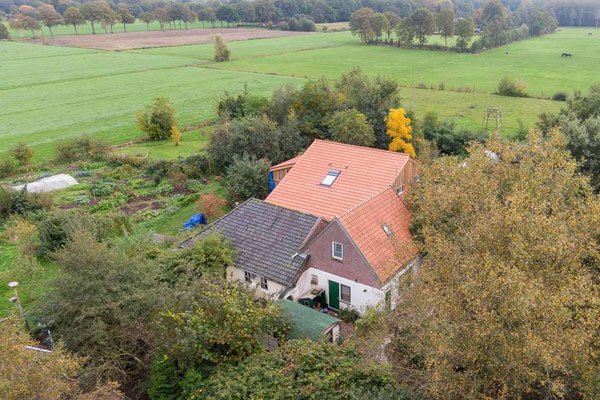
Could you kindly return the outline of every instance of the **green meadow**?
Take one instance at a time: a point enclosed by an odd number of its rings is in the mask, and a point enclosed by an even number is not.
[[[382,74],[393,77],[401,84],[402,105],[420,116],[431,110],[465,128],[481,129],[483,113],[487,107],[501,108],[503,114],[502,129],[504,135],[512,135],[519,129],[532,126],[541,112],[559,110],[561,103],[546,99],[560,91],[585,90],[599,78],[597,71],[600,60],[600,34],[587,36],[588,29],[561,29],[557,33],[474,54],[405,49],[390,47],[363,46],[350,32],[317,33],[308,35],[230,42],[231,62],[217,64],[212,61],[213,47],[208,44],[113,52],[38,45],[18,42],[0,42],[0,150],[5,150],[20,142],[35,146],[37,160],[50,157],[56,140],[85,133],[102,137],[114,144],[142,138],[135,125],[135,113],[159,95],[168,96],[173,101],[182,127],[196,125],[213,118],[216,102],[225,92],[234,93],[247,89],[253,93],[269,95],[272,90],[284,84],[301,85],[307,80],[324,76],[332,80],[357,65],[370,75]],[[528,83],[526,92],[533,98],[512,98],[493,95],[499,81],[505,75]],[[572,59],[560,58],[562,52],[573,53]]]

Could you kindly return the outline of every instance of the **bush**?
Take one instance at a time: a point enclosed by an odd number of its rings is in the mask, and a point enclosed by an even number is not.
[[[68,242],[74,238],[76,233],[84,232],[88,232],[97,240],[101,240],[107,237],[110,226],[110,222],[106,220],[103,216],[95,216],[88,214],[84,214],[78,211],[72,210],[60,210],[49,214],[37,224],[40,242],[40,252],[47,255],[65,246]]]
[[[262,159],[258,160],[254,157],[245,155],[242,157],[235,157],[232,164],[227,170],[227,183],[232,200],[237,201],[243,201],[252,197],[262,199],[267,196],[269,188],[269,180],[268,176],[269,170],[269,165]]]
[[[295,31],[312,32],[316,31],[316,27],[314,21],[303,15],[295,15],[294,17],[290,18],[288,22],[280,24],[280,29],[283,30]]]
[[[0,40],[10,40],[10,34],[8,30],[4,24],[0,22]]]
[[[136,115],[136,123],[139,129],[146,133],[150,140],[161,140],[170,138],[172,128],[176,125],[175,114],[175,110],[168,98],[160,96],[160,97],[155,98],[153,104],[141,112]]]
[[[5,178],[15,173],[16,169],[14,164],[12,160],[7,157],[0,160],[0,178]]]
[[[110,152],[110,146],[105,142],[99,139],[91,138],[87,135],[83,135],[76,137],[59,141],[56,146],[56,153],[55,158],[58,163],[67,163],[82,160],[103,160]]]
[[[211,161],[206,155],[202,154],[195,154],[186,158],[180,162],[182,168],[187,177],[193,179],[202,178],[211,175]]]
[[[200,195],[197,201],[197,209],[204,214],[205,214],[209,222],[223,215],[225,206],[226,206],[226,201],[222,198],[213,193],[209,193]]]
[[[356,109],[353,108],[341,111],[337,111],[328,118],[327,123],[331,139],[338,142],[354,145],[372,147],[375,141],[375,136],[373,128],[367,119],[365,115],[359,112]]]
[[[230,57],[230,51],[227,47],[225,41],[221,35],[216,35],[215,38],[215,53],[214,60],[217,62],[222,62],[229,61]]]
[[[552,96],[552,100],[557,101],[567,101],[568,97],[568,94],[564,92],[557,92]]]
[[[341,309],[338,314],[339,319],[340,319],[345,322],[349,323],[353,323],[357,321],[360,317],[360,316],[357,310],[352,308],[344,308],[346,309]]]
[[[504,96],[519,97],[528,97],[525,91],[527,84],[525,81],[515,81],[509,77],[505,77],[500,80],[497,93]]]
[[[220,100],[217,106],[217,113],[222,120],[226,120],[237,119],[245,117],[262,115],[268,112],[270,103],[269,100],[261,96],[251,95],[245,92],[243,94],[231,95],[225,92],[225,96]]]
[[[20,165],[25,166],[29,165],[33,157],[34,153],[32,149],[25,144],[21,143],[14,147],[10,150],[10,154]]]

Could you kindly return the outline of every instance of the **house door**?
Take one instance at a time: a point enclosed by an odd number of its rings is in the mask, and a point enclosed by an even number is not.
[[[334,309],[339,310],[340,304],[340,284],[337,282],[329,280],[329,306]]]

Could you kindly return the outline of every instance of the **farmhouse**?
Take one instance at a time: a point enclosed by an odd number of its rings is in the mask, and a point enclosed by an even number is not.
[[[351,307],[363,313],[367,308],[378,306],[394,307],[398,297],[410,283],[410,277],[420,263],[417,247],[413,244],[409,231],[410,214],[401,198],[410,184],[418,180],[418,169],[414,160],[404,154],[320,140],[316,140],[302,155],[270,168],[275,188],[265,201],[250,199],[181,245],[188,246],[199,238],[218,232],[231,241],[237,252],[236,262],[226,270],[229,280],[245,282],[256,290],[257,296],[293,300],[318,309],[327,307],[337,310]]]

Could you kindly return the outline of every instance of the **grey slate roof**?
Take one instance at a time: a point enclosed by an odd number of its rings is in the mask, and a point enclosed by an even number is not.
[[[234,266],[289,287],[293,287],[306,261],[305,256],[297,254],[301,246],[320,220],[318,217],[277,206],[255,199],[249,199],[227,214],[209,225],[195,236],[182,243],[179,247],[189,247],[196,240],[214,233],[219,233],[232,242],[237,256]]]

